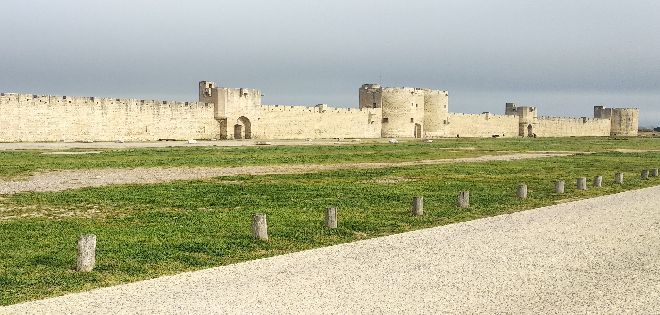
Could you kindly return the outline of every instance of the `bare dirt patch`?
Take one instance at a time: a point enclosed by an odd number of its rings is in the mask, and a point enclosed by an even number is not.
[[[100,151],[63,151],[61,152],[44,152],[41,154],[46,155],[78,155],[95,154],[99,154],[102,152]]]
[[[79,188],[126,184],[149,184],[167,182],[179,180],[195,180],[226,176],[253,175],[298,174],[347,169],[370,169],[453,163],[466,163],[496,161],[507,161],[544,158],[573,155],[570,153],[519,153],[515,154],[449,159],[400,162],[325,164],[288,165],[255,166],[233,167],[193,167],[159,168],[109,169],[71,170],[46,172],[37,174],[21,180],[5,181],[0,181],[0,195],[8,195],[23,192],[31,192],[60,191]]]
[[[73,217],[84,218],[92,218],[103,217],[111,213],[105,209],[101,209],[98,205],[83,205],[56,207],[52,206],[34,205],[21,206],[15,205],[3,205],[0,209],[0,222],[4,221],[8,221],[16,219],[29,218],[38,218],[61,219]]]
[[[371,181],[372,182],[379,184],[394,184],[398,183],[415,181],[417,179],[404,177],[396,176],[389,176],[387,177],[377,178]]]

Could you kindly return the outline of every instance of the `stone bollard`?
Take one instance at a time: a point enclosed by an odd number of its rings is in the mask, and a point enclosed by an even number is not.
[[[412,211],[411,211],[413,216],[419,216],[423,215],[423,197],[414,197],[412,201]]]
[[[582,177],[577,179],[577,190],[587,190],[587,182],[586,177]]]
[[[334,207],[329,207],[325,209],[324,218],[324,223],[325,227],[332,229],[338,228],[337,227],[337,209]]]
[[[648,180],[649,178],[649,170],[643,170],[641,173],[641,179],[644,180]]]
[[[598,188],[602,187],[603,177],[604,176],[595,176],[593,182],[593,187]]]
[[[616,173],[615,176],[615,183],[618,184],[623,184],[624,182],[624,173]]]
[[[94,269],[95,265],[96,240],[96,236],[92,234],[86,235],[81,235],[78,240],[77,247],[77,266],[76,270],[79,272],[90,272]]]
[[[521,184],[518,186],[517,193],[517,197],[521,199],[526,199],[528,194],[528,189],[526,184]]]
[[[252,233],[254,238],[260,240],[264,241],[268,241],[268,236],[267,219],[265,214],[254,214],[252,218]]]
[[[555,193],[559,194],[563,194],[565,191],[565,181],[563,180],[559,180],[555,182]]]
[[[651,170],[651,174],[650,176],[654,177],[658,177],[659,175],[659,170],[660,169],[656,168]]]
[[[470,192],[468,191],[461,191],[458,196],[458,206],[461,208],[469,208],[470,204]]]

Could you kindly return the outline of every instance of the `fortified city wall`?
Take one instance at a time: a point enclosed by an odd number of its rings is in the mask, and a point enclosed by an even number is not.
[[[217,122],[213,119],[213,104],[194,102],[168,102],[147,100],[60,96],[42,96],[22,94],[0,94],[0,142],[84,141],[150,141],[162,139],[212,139],[218,134]]]
[[[505,115],[495,115],[490,113],[476,114],[449,113],[445,131],[437,137],[491,137],[495,136],[500,137],[518,137],[519,121],[518,117]]]
[[[610,121],[607,119],[585,118],[587,117],[577,118],[551,117],[539,117],[533,128],[533,133],[545,137],[581,136],[610,136]]]
[[[312,106],[262,105],[262,92],[256,89],[218,87],[211,81],[200,81],[199,86],[199,102],[177,102],[61,96],[42,96],[22,94],[0,94],[0,142],[79,141],[151,141],[163,139],[277,139],[364,138],[512,137],[626,136],[637,136],[639,110],[635,108],[607,108],[600,106],[594,107],[594,118],[539,117],[537,107],[506,103],[505,115],[449,113],[448,91],[405,87],[382,87],[377,84],[363,84],[359,90],[359,108],[336,108],[323,104]]]
[[[261,106],[262,113],[253,130],[252,137],[261,139],[278,138],[296,139],[315,138],[379,138],[381,133],[381,126],[382,114],[380,109],[333,108],[323,104],[314,107],[266,105]]]
[[[214,117],[218,120],[222,139],[295,139],[318,138],[379,138],[381,134],[382,108],[334,108],[322,103],[313,107],[282,105],[261,105],[261,91],[254,89],[216,87],[213,82],[203,81],[200,84],[200,100],[216,104]]]
[[[556,117],[538,116],[538,111],[536,107],[524,106],[518,106],[513,103],[506,103],[505,115],[517,116],[519,119],[519,136],[557,137],[578,136],[614,136],[619,135],[636,136],[638,127],[638,109],[608,109],[598,105],[594,109],[594,118],[588,118],[584,117],[578,118]],[[627,125],[609,118],[614,116],[618,117],[626,123]]]

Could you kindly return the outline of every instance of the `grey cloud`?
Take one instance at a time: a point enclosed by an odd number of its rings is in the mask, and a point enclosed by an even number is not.
[[[0,90],[48,94],[64,94],[154,98],[195,99],[197,80],[213,80],[222,85],[252,87],[264,90],[265,102],[301,104],[326,103],[355,107],[360,83],[381,81],[387,85],[425,86],[450,90],[452,111],[477,112],[501,108],[504,101],[520,99],[538,104],[542,111],[558,115],[588,113],[596,101],[616,105],[635,105],[642,108],[642,124],[660,124],[657,104],[660,93],[660,1],[513,0],[418,1],[307,1],[300,0],[270,1],[78,0],[45,1],[5,0],[0,25]]]

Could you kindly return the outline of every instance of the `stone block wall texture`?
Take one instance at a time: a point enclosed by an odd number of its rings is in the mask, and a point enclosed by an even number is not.
[[[42,96],[19,94],[0,95],[0,142],[78,141],[150,141],[162,139],[211,139],[216,137],[219,131],[217,122],[213,117],[213,104],[193,102],[185,103],[176,102],[146,101],[131,99],[116,99],[85,97],[53,96]]]
[[[490,113],[476,114],[449,113],[445,126],[445,131],[431,136],[436,137],[491,137],[495,135],[499,137],[518,137],[519,119],[517,116],[505,115],[495,115]]]
[[[381,138],[381,128],[382,112],[380,108],[368,109],[359,109],[335,108],[324,106],[310,107],[274,105],[260,106],[262,111],[258,120],[252,122],[252,137],[256,139],[295,139],[318,138]]]
[[[551,117],[540,117],[533,125],[533,132],[539,137],[554,137],[577,136],[610,136],[610,120],[606,119],[584,118],[573,118]]]

